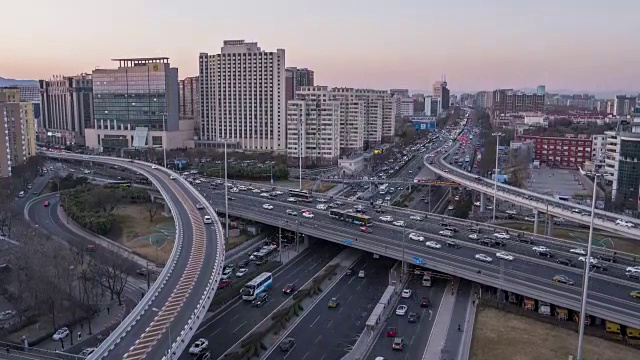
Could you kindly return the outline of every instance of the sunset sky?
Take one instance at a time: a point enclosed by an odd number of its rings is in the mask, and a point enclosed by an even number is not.
[[[168,56],[179,69],[180,77],[197,75],[198,53],[218,53],[224,39],[243,39],[257,42],[265,50],[286,49],[286,66],[308,67],[315,71],[316,83],[321,85],[380,88],[431,89],[431,84],[445,74],[453,92],[493,89],[499,87],[531,88],[544,83],[548,89],[565,89],[599,91],[619,90],[640,91],[640,47],[636,41],[639,33],[638,0],[613,0],[606,2],[591,0],[458,0],[454,1],[412,0],[383,1],[379,0],[270,0],[208,1],[128,0],[90,1],[68,0],[3,1],[0,28],[0,77],[30,79],[49,78],[53,75],[71,75],[114,66],[110,58]]]

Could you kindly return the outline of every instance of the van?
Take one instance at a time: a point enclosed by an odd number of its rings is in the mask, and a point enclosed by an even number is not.
[[[205,216],[204,217],[204,224],[212,224],[212,220],[211,216],[207,215]]]

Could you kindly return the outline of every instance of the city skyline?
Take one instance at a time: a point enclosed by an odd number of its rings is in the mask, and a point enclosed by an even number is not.
[[[199,52],[217,53],[224,39],[240,39],[259,42],[266,49],[284,48],[286,52],[286,65],[314,69],[318,85],[375,88],[408,88],[414,90],[426,90],[444,74],[454,92],[486,90],[497,88],[532,88],[543,83],[549,90],[560,89],[599,92],[611,91],[638,92],[640,79],[640,50],[629,45],[627,39],[636,20],[632,12],[618,11],[634,4],[627,0],[620,0],[618,6],[603,7],[593,0],[555,2],[543,0],[532,3],[508,3],[504,0],[483,1],[463,0],[453,4],[426,4],[419,1],[407,0],[393,6],[379,0],[355,1],[347,4],[333,0],[320,3],[290,4],[285,0],[266,2],[253,1],[225,4],[224,12],[215,11],[220,4],[185,1],[178,7],[165,0],[151,2],[114,0],[109,8],[74,0],[62,0],[54,4],[43,0],[34,0],[28,4],[10,3],[3,8],[9,12],[27,12],[33,23],[24,26],[24,16],[9,16],[3,24],[7,31],[16,26],[22,29],[0,43],[0,53],[12,55],[0,57],[0,76],[21,79],[48,79],[55,75],[72,75],[112,66],[111,58],[166,56],[179,68],[179,78],[197,75]],[[589,26],[608,18],[616,18],[605,27]],[[84,24],[79,32],[78,22]]]

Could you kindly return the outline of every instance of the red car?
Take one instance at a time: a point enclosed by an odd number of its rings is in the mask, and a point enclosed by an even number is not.
[[[232,281],[228,279],[224,279],[220,281],[218,285],[218,289],[223,289],[232,283]]]
[[[372,233],[372,230],[369,228],[365,226],[361,226],[360,229],[361,232],[368,233]]]
[[[396,337],[397,335],[397,328],[395,327],[389,327],[387,330],[387,337]]]
[[[287,284],[283,289],[283,293],[286,294],[290,294],[296,291],[296,285],[294,284]]]
[[[49,201],[45,201],[43,205],[45,206],[43,207],[48,207],[49,205]]]

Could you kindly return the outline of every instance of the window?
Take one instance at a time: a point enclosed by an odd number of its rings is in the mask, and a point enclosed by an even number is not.
[[[162,146],[162,136],[152,136],[152,146]]]

